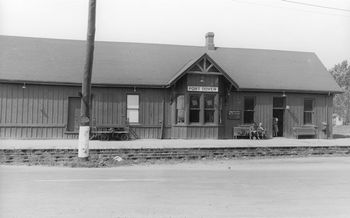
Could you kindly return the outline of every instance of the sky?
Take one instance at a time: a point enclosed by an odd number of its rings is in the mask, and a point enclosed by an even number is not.
[[[350,0],[344,0],[254,0],[145,0],[97,0],[96,40],[101,41],[152,43],[204,46],[206,32],[215,32],[215,45],[219,47],[246,48],[284,50],[315,52],[327,69],[344,60],[350,61]],[[88,0],[0,0],[0,35],[6,35],[49,38],[85,40],[87,31]]]

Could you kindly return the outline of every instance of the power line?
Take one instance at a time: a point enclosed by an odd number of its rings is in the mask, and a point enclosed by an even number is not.
[[[286,0],[281,0],[281,1],[294,4],[304,5],[312,7],[314,7],[328,9],[342,11],[350,12],[350,10],[348,9],[338,8],[325,6],[313,4],[301,2]]]
[[[244,4],[258,5],[259,6],[273,8],[278,9],[291,10],[298,11],[306,13],[320,14],[323,15],[331,15],[336,16],[347,17],[349,18],[350,16],[344,15],[346,14],[341,14],[329,13],[317,11],[312,10],[308,10],[296,8],[287,8],[283,6],[282,7],[275,5],[271,5],[261,4],[254,2],[249,2],[241,0],[231,0],[231,1],[239,3]]]

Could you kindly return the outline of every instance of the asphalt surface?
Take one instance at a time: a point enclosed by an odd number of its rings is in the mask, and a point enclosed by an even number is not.
[[[129,166],[114,168],[100,168],[96,169],[16,166],[0,166],[0,218],[13,217],[123,217],[121,218],[138,217],[254,217],[350,217],[350,158],[343,157],[333,158],[314,158],[276,159],[248,160],[204,161],[175,164],[168,164]]]

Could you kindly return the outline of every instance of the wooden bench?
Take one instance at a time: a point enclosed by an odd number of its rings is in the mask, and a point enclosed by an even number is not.
[[[296,138],[299,138],[299,136],[313,136],[315,139],[317,135],[317,127],[315,126],[300,126],[298,127],[293,127],[292,130],[293,128],[293,133]]]
[[[233,130],[233,138],[237,139],[237,137],[250,137],[250,133],[251,131],[252,125],[239,125],[241,126],[234,127]]]

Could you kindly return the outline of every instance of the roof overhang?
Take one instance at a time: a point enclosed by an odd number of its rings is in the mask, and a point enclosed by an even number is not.
[[[334,94],[340,94],[344,92],[345,91],[341,91],[331,90],[330,91],[324,90],[302,90],[284,89],[263,89],[245,88],[241,88],[236,91],[249,92],[262,92],[277,93],[279,92],[284,93],[282,92],[288,93],[292,93],[309,94],[325,94],[329,95]]]
[[[42,85],[61,86],[70,86],[81,87],[82,83],[73,83],[61,82],[41,81],[20,80],[0,80],[0,83],[17,84],[24,84],[28,85],[32,84],[33,85]],[[151,84],[119,84],[99,83],[92,83],[92,87],[114,87],[119,88],[117,87],[124,88],[132,88],[136,87],[141,88],[167,88],[167,85]]]

